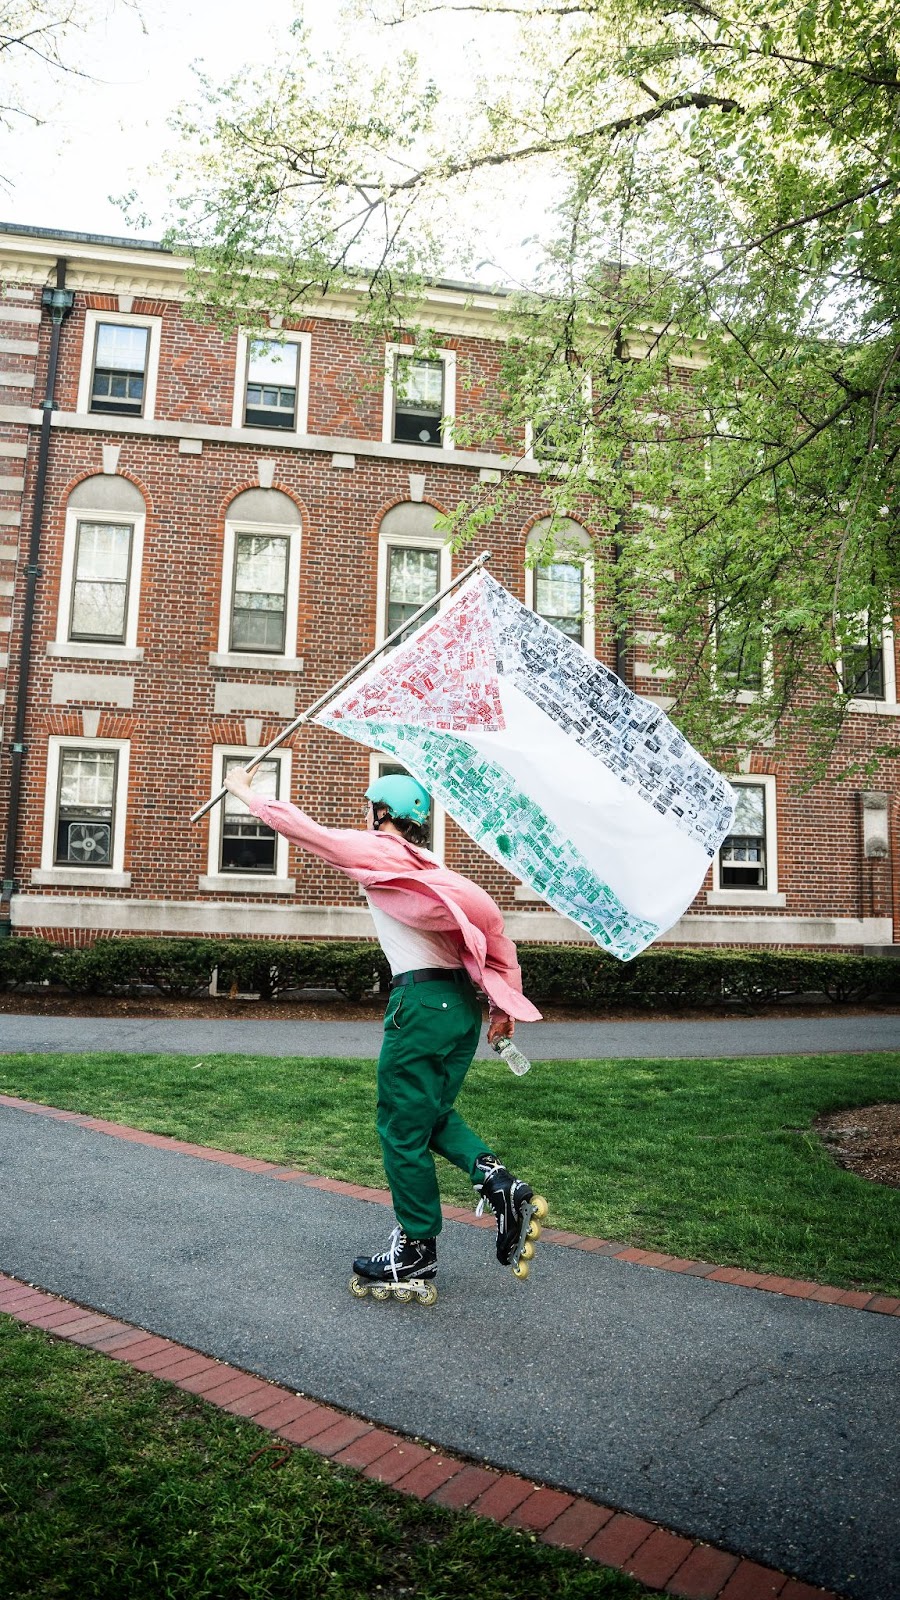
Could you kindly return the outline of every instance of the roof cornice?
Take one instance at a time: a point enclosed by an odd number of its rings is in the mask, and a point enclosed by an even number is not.
[[[193,263],[187,255],[175,253],[156,243],[0,224],[0,274],[6,280],[43,286],[54,279],[57,261],[63,257],[67,263],[67,287],[86,293],[119,294],[184,302],[188,297],[188,274]],[[507,298],[503,293],[463,285],[436,283],[422,292],[433,325],[438,331],[498,339],[504,337],[497,320]],[[296,315],[348,321],[359,320],[365,288],[345,288],[297,307]]]

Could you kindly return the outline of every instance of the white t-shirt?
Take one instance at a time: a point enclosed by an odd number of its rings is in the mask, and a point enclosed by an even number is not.
[[[388,962],[393,976],[405,972],[427,968],[460,969],[462,965],[457,946],[448,935],[416,929],[400,921],[374,905],[366,893],[377,937]]]

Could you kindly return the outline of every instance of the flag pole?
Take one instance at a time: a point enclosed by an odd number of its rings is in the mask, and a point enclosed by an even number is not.
[[[391,634],[287,726],[265,748],[246,763],[246,771],[252,771],[296,731],[307,722],[347,684],[439,602],[490,560],[491,552],[486,550],[454,579],[397,628]],[[189,818],[191,822],[196,822],[222,800],[228,791],[223,787]]]

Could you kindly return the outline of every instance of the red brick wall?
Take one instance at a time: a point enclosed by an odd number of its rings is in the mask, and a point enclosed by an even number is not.
[[[50,706],[53,671],[121,674],[135,679],[134,711],[104,708],[98,734],[132,741],[125,865],[133,881],[120,897],[153,900],[240,899],[238,893],[200,895],[196,880],[207,871],[207,825],[191,826],[188,817],[208,792],[213,744],[244,742],[243,717],[216,717],[213,700],[215,681],[287,682],[285,675],[210,666],[208,655],[217,648],[225,507],[244,488],[257,485],[257,458],[276,461],[274,486],[296,500],[303,522],[297,638],[288,644],[305,663],[296,685],[298,712],[370,650],[375,639],[378,526],[387,508],[409,498],[409,473],[426,474],[425,500],[449,508],[478,485],[477,468],[446,461],[438,451],[425,463],[358,455],[354,471],[333,467],[329,452],[204,440],[200,456],[180,454],[178,439],[105,431],[99,418],[96,430],[53,429],[37,604],[17,873],[28,894],[62,892],[31,887],[31,870],[40,863],[48,737],[54,733],[81,734],[81,711]],[[46,657],[46,644],[55,637],[66,502],[76,482],[102,470],[102,443],[120,445],[118,470],[140,489],[148,506],[138,642],[143,661],[127,665]],[[728,912],[732,915],[859,917],[890,915],[900,898],[891,863],[863,862],[859,787],[897,791],[897,762],[882,758],[864,779],[829,780],[806,794],[796,792],[791,764],[755,755],[751,770],[778,774],[779,889],[787,895],[787,910]],[[334,435],[335,450],[352,450],[352,439],[381,440],[383,352],[351,323],[321,319],[296,325],[312,332],[309,433]],[[133,312],[163,317],[156,419],[231,426],[237,341],[211,326],[187,321],[175,302],[136,298]],[[326,824],[356,825],[369,770],[366,752],[324,730],[304,730],[294,739],[293,798]],[[493,574],[522,599],[527,529],[547,510],[535,479],[522,475],[490,531]],[[440,336],[439,343],[458,351],[457,415],[474,415],[498,377],[498,346],[489,339]],[[75,312],[63,327],[58,388],[59,412],[75,411],[86,308],[118,309],[117,297],[77,295]],[[297,904],[360,907],[356,886],[318,861],[291,850]],[[482,883],[506,909],[514,908],[513,880],[448,821],[447,860]],[[855,715],[834,762],[871,753],[886,740],[884,718]],[[602,611],[597,620],[597,656],[614,666],[614,641]],[[38,434],[32,426],[23,525],[27,527]],[[22,582],[22,561],[0,565],[0,575]],[[0,440],[25,439],[22,425],[2,425]],[[79,899],[118,894],[98,887],[74,890]],[[272,738],[280,723],[264,714],[262,741]],[[46,318],[41,328],[40,391],[48,334]],[[16,617],[11,638],[15,661],[21,618]],[[609,547],[598,540],[598,559],[609,559]],[[7,404],[22,404],[22,395],[6,391]],[[242,896],[248,906],[261,904],[257,894]],[[475,551],[454,559],[456,572]],[[0,527],[0,546],[13,541]],[[706,910],[703,892],[694,909]]]

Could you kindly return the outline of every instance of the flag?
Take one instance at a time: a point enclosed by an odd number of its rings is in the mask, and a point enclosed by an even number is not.
[[[727,782],[695,751],[658,706],[635,695],[611,671],[482,571],[467,582],[445,610],[371,667],[317,715],[317,722],[397,759],[485,851],[615,956],[628,960],[676,922],[695,896],[733,818],[734,796]]]

